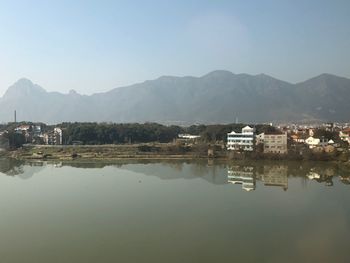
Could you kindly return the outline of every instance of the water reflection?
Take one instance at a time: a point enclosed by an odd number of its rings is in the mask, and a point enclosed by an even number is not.
[[[26,163],[25,161],[14,159],[0,159],[0,172],[9,176],[15,176],[22,179],[28,179],[30,178],[40,171],[45,167],[45,163],[43,162],[30,162]]]
[[[255,190],[256,184],[256,180],[253,170],[254,172],[254,167],[250,166],[232,166],[228,171],[228,182],[234,184],[241,184],[243,189],[247,191]]]
[[[228,174],[227,179],[228,183],[237,184],[241,184],[244,191],[251,191],[257,189],[257,182],[261,182],[263,186],[281,187],[286,192],[288,188],[288,178],[301,177],[302,182],[311,181],[322,183],[326,186],[333,186],[334,184],[333,180],[337,179],[342,183],[348,185],[350,184],[350,173],[346,168],[334,164],[320,163],[288,163],[278,164],[272,162],[268,163],[258,162],[253,165],[241,164],[228,166]]]
[[[149,176],[155,176],[163,180],[186,179],[184,180],[201,179],[216,185],[233,184],[241,185],[241,188],[246,191],[251,191],[255,190],[259,187],[270,187],[279,188],[285,191],[288,191],[288,179],[297,177],[301,178],[301,182],[305,184],[310,181],[320,183],[326,186],[333,186],[336,179],[340,183],[350,185],[350,171],[342,166],[328,163],[296,162],[281,162],[283,163],[258,161],[259,162],[229,163],[224,162],[218,163],[211,160],[211,164],[205,161],[182,161],[170,160],[166,161],[134,160],[125,160],[112,163],[100,162],[28,162],[12,159],[0,159],[0,173],[10,176],[15,176],[24,179],[29,179],[46,167],[59,168],[66,166],[77,168],[91,169],[102,168],[110,166]]]

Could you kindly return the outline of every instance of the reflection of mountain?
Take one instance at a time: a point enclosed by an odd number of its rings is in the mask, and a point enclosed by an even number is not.
[[[35,174],[42,170],[44,166],[44,163],[40,162],[34,162],[26,163],[23,161],[18,160],[14,159],[0,159],[0,172],[10,176],[16,176],[22,179],[26,179],[30,178]]]
[[[23,169],[23,173],[19,174],[18,177],[22,179],[28,179],[30,178],[39,172],[45,167],[44,163],[40,162],[36,162],[38,163],[31,163],[24,165]]]
[[[257,186],[256,182],[261,182],[266,186],[280,187],[285,190],[288,188],[288,177],[300,177],[305,184],[309,179],[320,183],[324,183],[329,186],[333,185],[333,179],[336,175],[341,183],[350,185],[350,171],[340,166],[329,163],[297,162],[280,162],[258,161],[242,163],[236,162],[235,165],[222,164],[210,164],[206,161],[192,161],[170,160],[163,161],[155,160],[121,160],[116,162],[74,162],[52,163],[53,167],[69,166],[81,169],[102,168],[108,166],[114,166],[118,168],[146,175],[155,176],[163,180],[184,179],[194,179],[198,178],[203,179],[213,184],[225,184],[229,183],[236,184],[241,184],[243,189],[248,191],[255,190]],[[12,176],[17,176],[23,179],[28,179],[43,169],[47,164],[43,162],[28,162],[12,159],[0,159],[0,173]]]
[[[182,179],[190,179],[201,178],[211,183],[216,184],[223,184],[227,183],[227,178],[225,166],[213,165],[215,166],[208,166],[207,163],[196,163],[174,162],[169,163],[163,163],[141,164],[130,164],[122,165],[121,168],[142,174],[156,176],[161,179],[165,180]]]
[[[0,159],[0,172],[11,176],[17,175],[23,173],[23,165],[24,163],[25,162],[14,159]]]

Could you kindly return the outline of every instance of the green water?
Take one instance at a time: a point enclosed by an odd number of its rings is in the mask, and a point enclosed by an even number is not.
[[[0,263],[23,262],[27,263],[58,262],[226,262],[350,262],[349,246],[350,242],[350,171],[326,164],[314,163],[269,163],[263,162],[218,164],[203,162],[126,162],[113,164],[93,163],[27,163],[16,161],[0,160]]]

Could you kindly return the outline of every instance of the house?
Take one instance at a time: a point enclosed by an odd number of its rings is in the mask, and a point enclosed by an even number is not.
[[[62,129],[61,129],[57,127],[53,129],[55,130],[45,133],[43,137],[45,144],[50,145],[61,145],[62,143]]]
[[[311,149],[317,147],[320,143],[320,139],[312,137],[311,135],[310,137],[308,137],[305,141],[305,142],[309,147]]]
[[[254,147],[254,137],[255,129],[250,127],[251,126],[246,126],[243,128],[241,133],[237,133],[233,131],[227,134],[227,148],[228,150],[232,150],[239,151],[237,150],[249,151],[253,151]]]
[[[305,143],[305,139],[301,138],[303,137],[297,134],[293,134],[295,135],[291,135],[292,140],[296,143]]]
[[[180,134],[177,136],[181,139],[192,140],[200,138],[200,135],[183,134],[182,134]]]
[[[265,143],[264,142],[264,133],[259,133],[261,134],[256,135],[255,140],[256,138],[256,145],[261,144]]]
[[[333,140],[329,140],[323,137],[319,139],[320,138],[315,138],[311,136],[305,140],[305,143],[310,147],[308,148],[312,149],[316,147],[320,147],[323,148],[330,144],[328,143],[334,144],[334,142]]]
[[[21,125],[17,127],[16,126],[15,131],[19,133],[26,132],[30,131],[31,129],[31,125]]]
[[[339,136],[341,140],[348,142],[350,145],[350,128],[343,130],[339,132]]]
[[[283,133],[281,132],[277,132],[275,133],[265,133],[264,136],[264,153],[273,153],[286,154],[288,150],[287,149],[287,132]]]

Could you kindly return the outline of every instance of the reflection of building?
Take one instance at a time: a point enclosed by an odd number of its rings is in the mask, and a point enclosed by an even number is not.
[[[233,131],[227,134],[227,149],[230,150],[236,150],[253,151],[254,141],[254,128],[252,128],[248,126],[247,126],[243,128],[241,133],[237,133]]]
[[[287,174],[288,169],[287,166],[282,165],[280,166],[275,165],[273,166],[264,166],[264,170],[262,175],[261,176],[261,180],[264,184],[266,186],[279,186],[286,190],[288,189],[288,172]]]
[[[340,176],[340,178],[339,176],[340,180],[343,184],[350,185],[350,177]]]
[[[326,186],[333,186],[333,180],[332,182],[333,177],[335,174],[333,169],[328,168],[320,170],[320,169],[317,170],[313,168],[311,168],[309,173],[306,175],[310,180],[314,180],[318,182],[319,183],[325,182]]]
[[[312,171],[310,171],[307,175],[307,177],[311,180],[315,180],[320,179],[321,176],[317,173]]]
[[[241,184],[243,189],[247,191],[255,190],[256,183],[253,171],[253,167],[243,166],[245,167],[234,166],[228,169],[228,182],[234,184]]]

